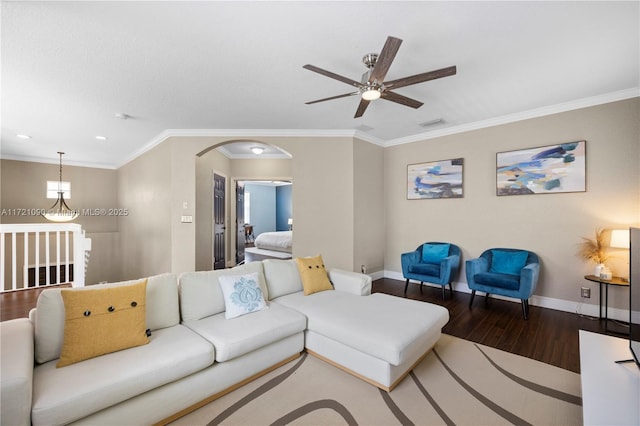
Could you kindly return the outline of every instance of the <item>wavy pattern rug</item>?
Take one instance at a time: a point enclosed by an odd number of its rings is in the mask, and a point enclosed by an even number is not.
[[[390,393],[384,392],[312,356],[306,354],[237,390],[172,423],[176,425],[345,425],[499,425],[504,424],[527,425],[582,425],[582,406],[579,374],[526,358],[443,334],[433,351]]]

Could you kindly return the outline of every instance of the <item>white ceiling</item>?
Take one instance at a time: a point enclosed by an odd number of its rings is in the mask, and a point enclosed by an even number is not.
[[[56,151],[66,151],[65,163],[117,168],[169,135],[320,135],[355,134],[382,145],[390,145],[467,129],[640,95],[639,1],[498,2],[298,1],[223,2],[219,1],[64,2],[4,1],[1,6],[2,158],[57,162]],[[398,93],[425,102],[417,111],[385,100],[374,101],[361,119],[353,118],[359,100],[353,96],[308,106],[305,102],[352,91],[350,86],[301,68],[309,63],[356,80],[366,70],[360,59],[366,53],[379,52],[389,34],[404,40],[387,77],[387,81],[456,64],[457,75],[398,89]],[[424,128],[419,124],[439,118],[444,122]],[[117,112],[131,116],[126,121],[114,117]],[[107,136],[107,141],[95,140],[96,135]],[[31,139],[19,139],[16,134],[27,134]]]

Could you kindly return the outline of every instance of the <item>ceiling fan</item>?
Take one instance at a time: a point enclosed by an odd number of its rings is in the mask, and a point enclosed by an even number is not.
[[[393,92],[392,90],[407,86],[456,74],[456,65],[407,77],[390,81],[383,81],[402,42],[401,39],[389,36],[386,41],[380,54],[371,53],[364,56],[362,60],[368,70],[363,74],[360,82],[348,78],[309,64],[302,66],[304,68],[356,87],[357,91],[307,102],[307,105],[350,96],[360,95],[361,99],[354,118],[361,117],[371,101],[379,98],[417,109],[424,103]]]

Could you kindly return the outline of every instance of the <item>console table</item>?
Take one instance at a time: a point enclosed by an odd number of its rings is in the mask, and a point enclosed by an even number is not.
[[[632,358],[627,339],[579,330],[580,348],[581,378],[583,409],[583,425],[640,425],[640,368],[633,362],[619,364],[615,362]]]
[[[608,331],[608,293],[609,285],[622,286],[629,287],[629,282],[624,280],[619,277],[613,277],[610,280],[604,279],[594,275],[587,275],[583,277],[588,281],[599,283],[599,318],[602,319],[603,317],[602,313],[603,301],[602,292],[604,283],[605,289],[605,293],[604,306],[605,312],[604,316],[605,322],[605,332]]]

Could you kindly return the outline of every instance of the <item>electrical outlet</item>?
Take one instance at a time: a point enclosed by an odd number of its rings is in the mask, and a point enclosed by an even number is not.
[[[591,289],[587,287],[582,287],[581,290],[581,297],[584,298],[590,298]]]

